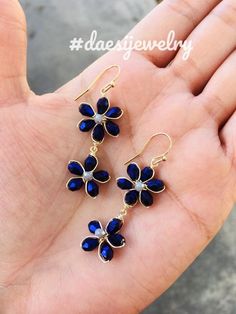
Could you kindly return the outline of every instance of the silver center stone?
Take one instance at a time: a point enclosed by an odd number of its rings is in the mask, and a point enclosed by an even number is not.
[[[103,120],[103,115],[99,114],[95,114],[94,119],[94,121],[98,124],[100,124]]]
[[[143,190],[144,186],[144,184],[140,181],[136,181],[135,186],[135,190],[139,192]]]
[[[84,180],[87,181],[94,179],[93,178],[93,172],[92,171],[90,172],[84,172],[83,177]]]
[[[99,238],[101,238],[105,235],[105,231],[99,228],[100,229],[96,229],[95,231],[95,235]]]

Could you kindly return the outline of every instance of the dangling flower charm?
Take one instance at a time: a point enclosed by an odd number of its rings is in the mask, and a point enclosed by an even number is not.
[[[130,179],[125,178],[121,177],[117,179],[117,183],[118,187],[124,190],[129,190],[124,197],[124,201],[126,205],[130,206],[134,206],[138,201],[138,199],[143,206],[148,207],[153,204],[153,197],[150,192],[157,193],[164,191],[165,187],[163,181],[153,178],[155,174],[154,169],[150,167],[146,167],[141,171],[139,167],[136,163],[130,163],[127,168],[127,172],[130,178]]]
[[[110,262],[113,257],[113,248],[121,248],[125,246],[125,239],[119,232],[123,225],[123,220],[118,218],[114,218],[109,221],[107,225],[104,230],[99,221],[91,221],[88,225],[88,230],[94,235],[84,239],[81,244],[81,248],[85,251],[92,251],[98,247],[98,255],[101,260],[105,263]]]
[[[119,126],[111,120],[118,119],[122,116],[123,112],[119,107],[111,107],[110,109],[110,104],[108,98],[103,97],[98,100],[97,105],[97,114],[90,104],[82,103],[79,108],[80,113],[85,116],[90,118],[81,120],[78,124],[79,129],[83,132],[87,132],[92,130],[91,136],[93,141],[97,143],[102,143],[104,139],[105,132],[111,136],[116,137],[119,135],[120,131]]]
[[[99,188],[97,182],[101,183],[105,183],[109,181],[110,180],[110,176],[108,172],[104,170],[95,171],[97,167],[98,163],[97,157],[90,155],[85,159],[84,163],[84,167],[80,162],[71,160],[68,165],[68,170],[73,174],[77,176],[70,178],[68,182],[67,183],[67,187],[70,191],[74,191],[79,190],[85,183],[85,190],[87,194],[93,198],[95,198],[99,193]]]

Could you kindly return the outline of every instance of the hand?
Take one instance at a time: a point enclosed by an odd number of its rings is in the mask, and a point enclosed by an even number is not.
[[[0,305],[2,313],[137,313],[149,304],[171,285],[201,252],[220,229],[232,208],[236,195],[236,74],[235,31],[236,27],[235,0],[184,1],[178,0],[166,0],[131,31],[136,39],[152,39],[159,40],[165,38],[170,30],[175,30],[178,39],[192,39],[194,48],[188,60],[182,61],[182,53],[154,51],[132,54],[130,61],[123,61],[121,52],[108,53],[76,78],[52,94],[37,96],[29,88],[26,77],[26,38],[24,17],[17,0],[1,0],[0,39],[1,80],[0,99],[0,159],[1,181],[0,204],[0,272],[1,290]],[[88,235],[87,224],[90,220],[99,219],[104,223],[118,213],[122,206],[122,191],[116,187],[115,178],[126,174],[124,162],[139,150],[150,136],[157,132],[168,132],[175,142],[167,162],[158,168],[159,177],[165,181],[167,190],[155,198],[155,204],[148,209],[138,206],[130,210],[122,230],[127,242],[127,247],[115,251],[115,257],[110,264],[102,264],[95,253],[86,253],[80,250],[80,241]],[[67,162],[71,159],[83,160],[87,156],[91,142],[89,134],[81,134],[75,126],[81,117],[73,99],[106,67],[115,63],[121,65],[121,76],[110,95],[111,103],[124,109],[126,115],[120,120],[121,136],[117,139],[106,138],[98,153],[101,166],[110,171],[113,179],[110,183],[102,187],[101,194],[93,201],[81,191],[73,193],[66,190],[65,184],[70,176],[66,168]],[[98,90],[113,76],[112,69],[83,100],[94,104],[99,96]],[[156,154],[160,147],[158,142],[153,142],[142,158],[142,165],[148,165],[151,154]]]

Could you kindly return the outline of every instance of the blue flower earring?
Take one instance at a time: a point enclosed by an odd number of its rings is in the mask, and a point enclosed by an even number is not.
[[[105,133],[113,137],[117,137],[120,132],[119,126],[113,121],[119,119],[123,115],[123,111],[118,107],[110,107],[110,101],[105,95],[109,90],[115,86],[115,82],[120,74],[120,67],[117,65],[111,65],[98,75],[85,91],[84,91],[74,100],[76,101],[89,91],[97,81],[104,73],[112,68],[117,68],[118,72],[111,82],[110,82],[100,91],[102,97],[98,99],[96,112],[93,107],[87,103],[80,103],[79,110],[82,115],[86,117],[78,123],[78,127],[81,132],[87,132],[91,131],[91,136],[93,144],[90,149],[90,152],[82,165],[79,161],[73,160],[69,161],[68,165],[68,169],[74,176],[68,180],[66,185],[69,191],[75,191],[80,190],[84,185],[86,194],[93,198],[95,198],[99,193],[99,188],[98,183],[107,183],[110,179],[110,174],[105,170],[97,170],[98,162],[96,155],[98,151],[98,146],[104,141]]]
[[[162,180],[155,178],[155,169],[159,164],[161,162],[167,160],[167,156],[172,146],[172,141],[170,136],[165,133],[155,133],[148,141],[145,145],[143,150],[124,164],[128,164],[127,171],[129,177],[128,179],[124,177],[117,178],[117,186],[123,190],[127,190],[123,200],[124,205],[118,216],[110,220],[105,228],[102,227],[100,221],[94,220],[88,224],[88,228],[92,235],[84,239],[81,244],[81,248],[85,251],[92,251],[98,247],[98,256],[105,264],[113,259],[113,249],[125,247],[125,238],[121,235],[120,230],[122,228],[124,221],[124,217],[128,214],[128,210],[139,202],[145,207],[150,207],[153,203],[153,195],[165,191],[165,185]],[[152,158],[150,165],[145,167],[141,170],[137,163],[130,162],[142,154],[146,147],[153,138],[158,136],[163,136],[167,138],[169,142],[169,147],[165,152],[158,156]]]

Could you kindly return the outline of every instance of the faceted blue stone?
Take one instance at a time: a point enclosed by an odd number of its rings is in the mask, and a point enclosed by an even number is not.
[[[93,109],[89,104],[83,103],[82,103],[79,108],[80,113],[85,116],[91,117],[95,115],[95,113]]]
[[[88,237],[86,238],[82,241],[81,246],[84,251],[91,251],[98,247],[99,243],[99,239],[97,238]]]
[[[109,109],[105,115],[106,117],[111,118],[115,118],[113,119],[119,118],[122,114],[122,110],[118,107],[113,107]]]
[[[137,201],[139,196],[139,192],[135,190],[130,190],[130,191],[126,193],[125,198],[125,202],[126,204],[131,206],[135,205]]]
[[[75,161],[71,161],[68,165],[68,169],[71,173],[76,175],[81,176],[83,175],[83,171],[84,171],[80,163],[79,163]]]
[[[109,102],[107,98],[105,97],[103,97],[99,99],[97,103],[97,110],[98,114],[103,114],[108,110],[109,106]]]
[[[120,132],[119,126],[115,123],[111,121],[106,121],[105,125],[106,127],[106,129],[109,135],[114,136],[118,136]]]
[[[117,218],[113,218],[108,224],[106,227],[106,230],[108,234],[114,234],[120,230],[123,224],[123,221],[122,220]]]
[[[117,181],[117,186],[122,189],[125,190],[129,190],[133,188],[133,183],[127,179],[125,178],[118,178]]]
[[[98,229],[102,229],[101,223],[99,221],[93,220],[95,221],[90,221],[88,225],[88,228],[91,233],[96,233],[94,232]]]
[[[98,186],[95,182],[91,180],[92,181],[88,181],[86,185],[87,191],[88,194],[92,197],[96,197],[99,193],[99,188]]]
[[[134,181],[138,180],[140,175],[140,170],[137,164],[136,163],[132,163],[130,164],[129,164],[127,168],[127,172],[131,179]]]
[[[101,244],[100,248],[100,252],[99,253],[103,261],[104,260],[106,262],[111,260],[113,257],[113,251],[110,245],[105,241]]]
[[[141,181],[144,182],[152,178],[154,174],[154,170],[150,167],[145,167],[141,172]]]
[[[100,182],[104,182],[108,181],[110,177],[108,172],[104,170],[102,170],[94,172],[93,176],[94,178],[95,179]]]
[[[68,181],[67,186],[67,188],[71,191],[76,191],[80,189],[83,185],[83,180],[80,178],[72,178]]]
[[[91,155],[90,155],[85,159],[84,164],[85,171],[90,171],[94,170],[97,165],[98,162],[97,161],[96,157],[95,157]]]
[[[164,182],[162,180],[156,179],[152,179],[147,182],[146,183],[146,184],[148,188],[149,189],[154,192],[159,192],[163,190],[165,186],[164,187]]]
[[[92,129],[95,125],[96,124],[94,120],[90,119],[86,119],[88,120],[82,120],[79,125],[79,127],[80,131],[85,132],[87,132]]]
[[[141,193],[141,197],[140,199],[142,204],[146,207],[148,207],[152,205],[153,203],[153,198],[151,194],[149,194],[151,193],[145,190],[142,190]]]
[[[122,235],[117,233],[118,234],[112,234],[108,235],[108,240],[110,244],[114,247],[121,247],[125,245],[125,239]]]
[[[95,128],[93,130],[92,137],[94,141],[98,142],[102,142],[104,138],[104,129],[103,125],[99,124],[97,124]]]

